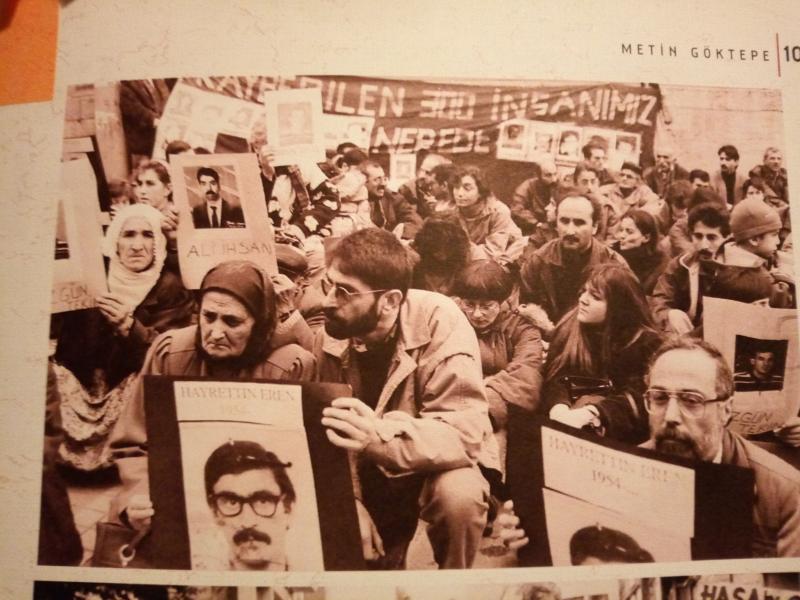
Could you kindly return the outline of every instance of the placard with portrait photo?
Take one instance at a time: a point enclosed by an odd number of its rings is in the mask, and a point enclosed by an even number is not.
[[[155,567],[199,570],[318,571],[362,567],[362,557],[346,453],[329,444],[320,422],[322,407],[334,397],[348,394],[349,387],[335,384],[296,384],[157,377],[148,376],[144,384],[148,434],[150,488],[155,510],[150,548]]]
[[[652,562],[742,557],[750,555],[753,499],[753,473],[735,466],[692,461],[641,447],[634,447],[550,421],[538,419],[509,419],[508,440],[521,450],[507,459],[507,476],[516,513],[525,532],[533,532],[530,543],[517,552],[521,566],[570,566],[577,547],[582,548],[579,564],[598,564],[604,562]],[[586,554],[592,546],[594,554]]]
[[[522,119],[514,119],[502,123],[499,127],[499,131],[496,156],[499,159],[521,161],[526,159],[528,152],[530,121]]]
[[[761,433],[779,428],[800,411],[800,370],[796,311],[709,297],[703,299],[704,338],[720,350],[734,374],[733,414],[730,426],[733,430],[746,435]]]
[[[229,154],[197,155],[182,154],[173,157],[170,165],[174,202],[179,213],[178,232],[178,253],[183,281],[188,289],[197,289],[207,271],[220,262],[239,259],[249,260],[271,273],[277,272],[274,244],[274,233],[267,213],[257,160],[254,154]]]
[[[274,151],[273,166],[290,165],[307,162],[320,162],[325,160],[325,136],[324,132],[321,93],[319,88],[303,88],[301,89],[287,89],[265,92],[263,96],[266,108],[266,118],[268,143]]]

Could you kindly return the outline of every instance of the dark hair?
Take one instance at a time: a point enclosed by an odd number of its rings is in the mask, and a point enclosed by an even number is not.
[[[688,214],[688,230],[691,235],[695,226],[698,222],[710,228],[718,228],[723,236],[726,237],[730,234],[730,216],[726,209],[715,203],[702,203],[692,208]]]
[[[752,177],[747,180],[743,183],[742,189],[743,195],[747,195],[747,193],[750,187],[754,187],[758,190],[762,192],[766,197],[767,193],[767,187],[763,180],[759,177]]]
[[[630,161],[626,161],[621,164],[620,171],[625,170],[631,170],[639,176],[643,175],[642,174],[642,170],[640,166]]]
[[[350,167],[358,166],[365,161],[368,160],[368,156],[363,151],[356,147],[346,150],[342,155],[342,162]]]
[[[563,316],[555,328],[544,368],[545,380],[550,380],[568,370],[588,374],[604,373],[614,356],[636,340],[643,330],[655,331],[654,321],[645,295],[635,274],[621,263],[603,263],[591,268],[584,287],[594,288],[603,296],[607,306],[606,318],[600,327],[600,348],[593,348],[589,338],[590,331],[577,320],[577,305]]]
[[[475,181],[478,190],[479,198],[483,200],[487,199],[491,193],[484,176],[482,172],[477,166],[471,165],[455,166],[448,180],[451,196],[454,189],[460,186],[463,177],[468,176],[472,177]]]
[[[466,265],[470,256],[470,241],[468,235],[454,214],[450,213],[433,214],[425,220],[415,237],[413,245],[414,249],[420,256],[420,267],[438,272],[442,266],[450,273],[456,273]],[[437,259],[437,255],[447,257],[442,265]]]
[[[161,162],[153,160],[142,163],[137,170],[139,175],[140,174],[148,170],[153,170],[161,182],[166,185],[171,183],[170,173],[166,166]]]
[[[739,152],[735,146],[727,144],[720,147],[717,153],[719,155],[724,154],[730,159],[737,160],[737,162],[740,158]]]
[[[252,470],[267,469],[271,470],[279,487],[285,509],[289,511],[296,498],[296,493],[286,470],[292,464],[281,462],[273,452],[265,450],[260,444],[250,441],[232,440],[216,448],[207,459],[204,469],[204,479],[207,501],[211,506],[214,487],[221,477],[228,474],[237,475]]]
[[[593,150],[601,150],[606,154],[606,148],[598,142],[592,141],[582,146],[582,153],[585,159],[587,160],[591,159],[591,154]]]
[[[639,209],[630,209],[620,217],[620,222],[626,218],[630,218],[634,223],[638,230],[644,235],[649,235],[649,240],[642,246],[646,247],[651,254],[655,252],[659,241],[659,231],[657,222],[654,216],[645,210]]]
[[[694,190],[687,203],[686,208],[691,211],[696,206],[706,203],[713,203],[727,210],[727,202],[711,188],[699,188]]]
[[[453,294],[462,298],[474,300],[494,300],[500,302],[506,301],[513,291],[513,278],[505,268],[493,260],[487,259],[470,262],[460,273],[456,280],[453,290]]]
[[[214,169],[210,167],[204,166],[197,169],[196,179],[199,184],[201,176],[209,176],[213,178],[218,185],[220,181],[219,173]]]
[[[589,163],[585,162],[579,162],[576,166],[573,172],[573,181],[576,185],[579,175],[586,171],[591,171],[597,176],[599,182],[600,175],[599,170]]]
[[[356,149],[359,147],[355,143],[347,141],[339,144],[336,148],[335,154],[343,154],[347,151],[351,149]]]
[[[699,179],[706,183],[710,183],[710,176],[708,172],[704,170],[700,169],[694,169],[689,172],[688,181],[691,182],[695,179]]]
[[[165,153],[167,161],[169,161],[171,156],[177,154],[183,153],[192,150],[192,147],[186,142],[182,140],[176,140],[168,143],[165,149]]]
[[[556,203],[556,215],[558,212],[558,208],[565,199],[570,198],[582,198],[586,200],[590,203],[592,211],[592,224],[600,224],[602,213],[602,207],[599,201],[592,195],[582,193],[579,189],[572,187],[569,188],[563,189],[557,194]]]
[[[674,336],[667,339],[652,355],[644,382],[649,385],[650,372],[658,359],[665,354],[674,350],[700,350],[714,360],[716,364],[715,382],[715,392],[719,398],[728,398],[733,394],[734,388],[733,375],[730,367],[721,353],[715,346],[704,340],[689,336]]]
[[[431,175],[439,185],[446,185],[450,180],[456,168],[454,164],[449,162],[445,162],[435,166],[431,171]]]
[[[665,199],[669,206],[680,209],[686,208],[691,197],[694,191],[690,181],[684,180],[677,180],[669,184],[666,190]]]
[[[326,264],[328,268],[336,261],[336,268],[346,275],[358,278],[371,289],[398,289],[405,295],[410,285],[412,273],[411,261],[406,249],[394,235],[387,231],[372,227],[351,233],[342,238],[326,252]]]
[[[570,556],[572,565],[580,565],[587,557],[595,557],[605,562],[622,563],[638,563],[653,562],[653,556],[645,550],[630,536],[620,531],[613,529],[594,525],[580,529],[574,533],[570,540]]]

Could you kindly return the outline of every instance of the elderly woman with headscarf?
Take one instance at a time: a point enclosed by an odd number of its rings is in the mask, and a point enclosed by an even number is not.
[[[162,213],[151,206],[140,204],[120,207],[105,234],[103,250],[109,261],[107,279],[109,292],[96,298],[97,310],[70,313],[57,320],[61,327],[54,365],[66,435],[65,443],[60,451],[62,459],[82,470],[92,470],[109,464],[105,440],[119,413],[130,375],[139,371],[150,343],[163,331],[188,325],[194,317],[194,300],[177,275],[164,268],[167,241],[161,229]]]
[[[253,263],[246,261],[230,261],[215,266],[204,277],[199,292],[199,324],[166,332],[153,341],[140,375],[193,376],[243,380],[262,379],[289,381],[309,381],[315,371],[315,360],[312,354],[283,335],[279,346],[274,335],[277,323],[276,293],[269,276]],[[111,437],[111,446],[125,489],[112,508],[112,516],[119,516],[133,526],[141,526],[152,509],[147,493],[147,469],[145,415],[143,392],[143,377],[139,377],[132,398],[127,404]]]

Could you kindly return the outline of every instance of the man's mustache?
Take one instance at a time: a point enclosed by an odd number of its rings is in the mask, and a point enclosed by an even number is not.
[[[681,432],[674,426],[668,426],[660,431],[655,437],[655,443],[656,449],[665,453],[675,455],[700,459],[700,452],[694,439]]]
[[[259,541],[270,545],[272,541],[269,535],[255,528],[251,527],[249,528],[241,529],[234,534],[233,539],[233,543],[237,545],[255,541]]]

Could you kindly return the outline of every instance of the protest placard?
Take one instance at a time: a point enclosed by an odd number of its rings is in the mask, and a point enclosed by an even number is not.
[[[512,160],[525,160],[528,153],[529,135],[529,122],[521,119],[515,119],[500,124],[496,156],[499,159]]]
[[[751,551],[753,496],[753,475],[750,471],[729,465],[689,461],[638,447],[632,447],[553,422],[529,418],[509,420],[508,439],[519,451],[507,457],[506,474],[510,494],[524,530],[531,533],[531,543],[517,551],[520,565],[539,566],[581,564],[585,562],[647,562],[749,556]],[[589,548],[601,548],[591,555]]]
[[[417,156],[413,153],[394,153],[390,155],[389,172],[390,179],[389,184],[390,189],[397,191],[401,185],[414,179],[416,175],[416,166]]]
[[[619,170],[624,162],[631,162],[638,165],[640,161],[641,145],[641,134],[625,132],[617,132],[615,137],[613,146],[609,148],[608,166],[612,169]]]
[[[329,384],[307,384],[297,385],[261,382],[217,381],[181,378],[146,377],[145,398],[148,431],[150,488],[155,512],[149,550],[154,567],[202,570],[286,570],[313,571],[363,568],[357,521],[346,453],[330,445],[320,422],[322,408],[335,397],[349,394],[348,386]]]
[[[102,256],[102,238],[101,215],[98,201],[95,175],[87,157],[82,157],[62,163],[62,174],[60,194],[56,216],[55,247],[51,312],[58,313],[95,307],[95,297],[107,291],[106,279]]]
[[[549,489],[544,489],[544,504],[547,522],[547,529],[553,566],[566,566],[613,563],[673,562],[691,560],[691,538],[683,531],[671,530],[658,520],[647,517],[621,504],[616,511],[598,506]]]
[[[182,277],[187,289],[198,289],[207,270],[220,263],[231,260],[249,260],[271,273],[277,272],[274,244],[274,235],[268,215],[256,157],[252,154],[185,155],[174,156],[170,166],[172,175],[174,203],[180,215],[178,227],[178,252]]]
[[[703,300],[704,338],[719,349],[734,372],[733,416],[730,428],[745,435],[761,433],[780,427],[800,410],[800,359],[798,352],[797,318],[795,309],[779,309],[716,298],[708,297]]]
[[[268,142],[274,151],[273,166],[290,165],[309,161],[318,162],[325,160],[325,139],[322,121],[322,102],[319,88],[307,88],[271,91],[264,93]]]
[[[217,147],[221,136],[229,144],[231,138],[237,138],[245,142],[250,139],[255,124],[264,121],[264,107],[257,103],[201,89],[179,82],[172,89],[157,127],[153,152],[153,158],[164,158],[166,145],[173,141],[184,141],[194,148],[202,148],[213,153]]]
[[[688,539],[694,535],[694,472],[689,468],[637,456],[593,443],[547,427],[542,427],[542,453],[546,487],[583,500],[594,506],[618,511],[623,507],[627,516],[637,521],[658,523],[661,528]]]

